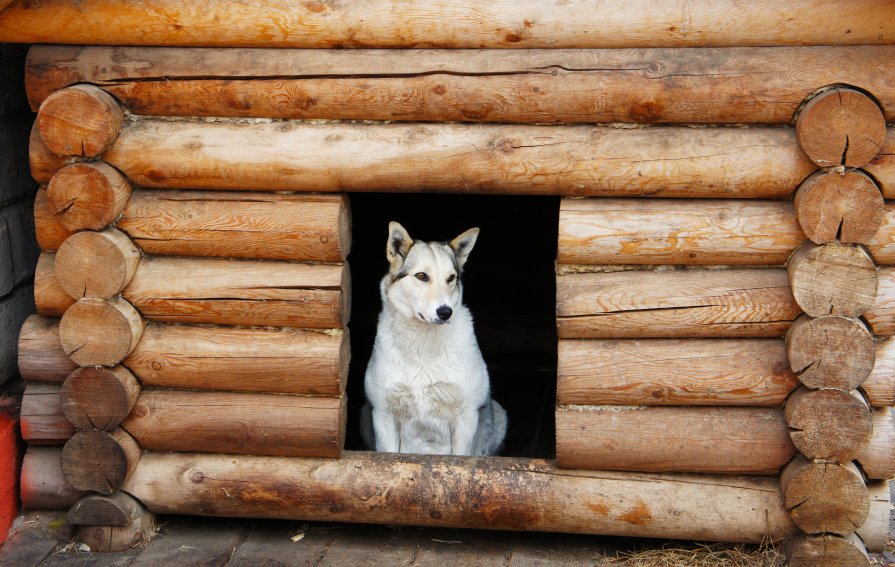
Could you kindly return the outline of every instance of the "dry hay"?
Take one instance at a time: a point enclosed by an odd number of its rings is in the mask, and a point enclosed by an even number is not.
[[[782,552],[772,544],[764,544],[760,546],[741,544],[688,544],[679,542],[665,544],[660,547],[619,553],[617,558],[610,560],[609,565],[617,565],[621,567],[784,567],[785,557]]]

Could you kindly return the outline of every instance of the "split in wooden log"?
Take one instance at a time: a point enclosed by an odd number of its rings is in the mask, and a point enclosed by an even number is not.
[[[64,241],[74,233],[63,226],[52,212],[48,199],[46,189],[39,189],[36,193],[34,208],[35,231],[38,245],[42,251],[57,251]]]
[[[786,467],[781,475],[780,483],[786,509],[790,510],[793,520],[804,533],[813,534],[830,533],[847,537],[866,522],[869,511],[869,495],[859,470],[852,464],[840,464],[808,461],[803,455],[797,455]]]
[[[838,241],[848,244],[865,244],[870,243],[882,224],[885,211],[883,198],[879,189],[870,177],[861,171],[851,170],[843,173],[829,172],[817,172],[801,184],[795,195],[794,205],[799,225],[811,241],[817,244],[823,244]]]
[[[895,42],[895,24],[891,24],[889,4],[882,0],[850,1],[795,0],[782,15],[775,5],[751,4],[746,7],[732,0],[658,4],[644,0],[604,2],[596,6],[584,0],[573,0],[556,10],[532,0],[482,4],[471,0],[412,3],[389,0],[370,0],[361,4],[313,2],[293,6],[270,0],[251,5],[229,4],[210,9],[201,0],[185,0],[175,5],[158,0],[146,1],[137,6],[126,0],[45,0],[37,11],[30,5],[12,5],[0,15],[0,37],[5,42],[143,45],[338,48],[380,47],[385,48],[431,47],[456,48],[617,47],[688,46],[885,44]]]
[[[787,537],[797,532],[782,504],[777,479],[723,475],[669,475],[559,470],[551,461],[494,457],[481,458],[375,453],[346,453],[339,459],[289,458],[148,452],[123,488],[156,513],[197,514],[228,517],[267,518],[578,533],[756,543]]]
[[[56,254],[48,252],[41,252],[35,269],[34,282],[34,294],[36,310],[39,314],[55,317],[61,317],[70,306],[74,304],[76,300],[63,289],[56,276]]]
[[[645,339],[641,340],[563,340],[559,341],[557,379],[557,404],[598,405],[606,404],[629,405],[705,405],[780,406],[792,390],[798,385],[798,381],[787,365],[783,342],[778,339]]]
[[[895,478],[895,416],[892,408],[875,408],[872,415],[873,431],[867,447],[858,455],[856,459],[867,478],[885,480]]]
[[[146,327],[141,340],[124,362],[141,380],[144,386],[151,387],[288,393],[339,397],[345,388],[350,357],[350,343],[347,329],[341,333],[289,329],[239,328],[175,325],[162,325],[151,323]]]
[[[339,457],[344,443],[346,411],[345,398],[213,392],[159,391],[143,390],[131,415],[121,424],[145,449],[154,450],[214,452],[275,456]]]
[[[69,156],[96,157],[109,149],[121,130],[125,112],[113,97],[98,87],[91,85],[77,85],[55,92],[44,100],[38,112],[37,123],[41,138],[50,150],[61,156]]]
[[[557,277],[557,327],[560,338],[721,337],[781,337],[801,312],[793,299],[785,269],[726,269],[719,270],[628,271],[597,273],[571,273]]]
[[[811,160],[822,167],[863,167],[879,152],[886,134],[886,122],[884,114],[875,101],[866,95],[854,89],[838,87],[823,92],[809,100],[799,112],[796,121],[796,129],[800,145]]]
[[[115,96],[129,110],[138,115],[370,120],[527,122],[745,123],[789,123],[803,100],[819,86],[836,82],[861,85],[878,97],[891,114],[895,109],[895,89],[883,78],[895,74],[895,48],[890,45],[873,46],[694,49],[688,48],[573,50],[318,50],[125,47],[34,45],[28,52],[25,82],[33,111],[53,92],[77,83],[93,83]],[[593,92],[600,92],[599,103],[595,103]]]
[[[69,484],[79,490],[97,492],[104,495],[109,495],[116,491],[133,471],[141,457],[142,451],[135,439],[120,427],[110,432],[94,430],[76,432],[66,443],[62,450],[62,470]]]
[[[85,544],[94,552],[118,552],[130,550],[147,541],[154,530],[154,515],[142,509],[140,515],[123,526],[81,525],[78,530],[78,539]]]
[[[558,194],[594,196],[719,197],[785,198],[817,167],[798,149],[793,128],[705,128],[670,127],[637,129],[585,126],[483,125],[457,124],[374,124],[270,122],[246,124],[167,121],[143,119],[128,123],[112,148],[102,157],[139,186],[175,189],[241,189],[326,192],[365,191],[409,192],[432,191],[502,194]],[[32,175],[43,184],[53,176],[52,163],[41,157],[43,150],[32,145]]]
[[[69,237],[60,247],[55,259],[55,273],[58,284],[68,295],[76,299],[88,298],[111,298],[119,294],[130,282],[137,270],[141,257],[139,250],[125,233],[113,228],[98,232],[88,231],[79,232]]]
[[[819,317],[827,315],[860,316],[872,306],[877,296],[878,280],[877,270],[871,257],[860,247],[835,244],[816,245],[806,241],[791,257],[787,266],[794,298],[805,313],[813,317]]]
[[[74,427],[66,418],[63,411],[60,395],[61,386],[56,384],[28,383],[22,398],[20,421],[22,438],[30,444],[35,445],[61,445],[74,434]]]
[[[564,406],[556,408],[557,463],[560,468],[665,472],[712,472],[776,475],[795,453],[781,410],[765,408],[578,406]]]
[[[805,238],[797,223],[790,203],[769,201],[714,201],[676,200],[568,199],[562,199],[560,210],[557,262],[569,264],[703,264],[782,265]]]
[[[794,392],[787,401],[785,408],[786,422],[790,429],[790,436],[797,449],[808,458],[846,463],[854,459],[868,446],[873,430],[872,420],[870,410],[859,394],[853,395],[845,391],[832,389],[812,390],[803,387]]]
[[[131,194],[131,186],[122,174],[104,162],[73,163],[61,169],[54,174],[48,185],[46,198],[53,216],[68,230],[101,230],[115,221],[121,214]]]
[[[61,458],[62,447],[48,447],[28,446],[22,464],[22,468],[20,480],[20,494],[23,506],[31,510],[66,510],[84,496],[83,492],[76,489],[68,483],[62,471]]]
[[[889,482],[888,481],[867,483],[867,488],[870,502],[868,516],[865,522],[856,529],[857,534],[862,540],[868,550],[877,553],[882,552],[891,540],[890,529],[890,513],[892,509],[892,503]]]
[[[871,563],[864,544],[859,537],[853,534],[847,537],[825,534],[819,535],[801,535],[789,540],[784,544],[783,548],[789,567],[870,567]]]
[[[895,406],[895,341],[887,338],[876,343],[876,362],[870,375],[861,386],[861,390],[871,406],[876,407],[888,407]]]
[[[61,398],[62,407],[66,417],[77,429],[92,429],[111,430],[118,426],[130,413],[136,403],[140,390],[140,384],[128,369],[120,365],[112,368],[91,367],[77,369],[66,379],[62,387]]]
[[[62,346],[59,336],[59,320],[37,315],[32,315],[27,318],[20,331],[18,345],[18,370],[24,380],[39,382],[63,383],[67,376],[78,367],[67,355]]]
[[[139,340],[143,330],[143,322],[139,314],[133,306],[121,298],[107,299],[88,298],[79,300],[67,310],[60,321],[59,334],[63,349],[70,358],[80,366],[113,366],[123,360],[134,348]]]
[[[92,494],[82,498],[70,508],[66,516],[66,521],[72,525],[117,526],[126,526],[143,514],[144,510],[139,501],[124,492],[118,491],[106,496]]]
[[[801,382],[810,388],[831,388],[848,391],[857,388],[869,377],[874,367],[877,349],[872,336],[865,326],[858,319],[836,316],[813,318],[802,316],[794,322],[786,336],[786,352],[789,364],[793,371],[797,373]]]

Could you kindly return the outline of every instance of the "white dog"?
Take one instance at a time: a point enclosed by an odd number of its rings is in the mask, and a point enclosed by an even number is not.
[[[462,302],[461,272],[479,233],[478,227],[468,230],[449,243],[414,242],[401,224],[390,222],[386,251],[390,269],[380,285],[383,306],[379,319],[373,351],[366,371],[365,386],[368,403],[363,409],[361,433],[368,448],[388,452],[469,455],[494,455],[500,450],[506,432],[507,417],[504,409],[490,398],[489,376],[474,334],[471,313]]]

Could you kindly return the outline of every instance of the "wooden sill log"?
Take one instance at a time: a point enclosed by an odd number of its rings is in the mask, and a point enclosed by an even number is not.
[[[134,438],[120,427],[108,432],[97,430],[77,431],[64,445],[61,456],[62,471],[69,484],[78,490],[98,492],[103,495],[109,495],[116,491],[135,468],[142,455],[142,449]]]
[[[799,186],[794,199],[794,206],[799,225],[811,241],[817,244],[824,244],[837,240],[846,244],[867,244],[874,241],[874,236],[881,227],[885,213],[885,205],[880,190],[868,175],[858,170],[851,170],[843,173],[831,172],[819,172],[812,175]]]
[[[130,416],[122,423],[122,427],[135,437],[142,447],[150,450],[214,452],[247,455],[323,457],[336,458],[340,456],[345,436],[346,410],[345,397],[337,398],[263,394],[171,391],[143,391]]]
[[[144,510],[139,501],[124,492],[119,491],[107,496],[92,494],[79,499],[68,511],[66,515],[66,521],[72,525],[119,526],[125,526],[141,516]]]
[[[386,0],[337,4],[314,2],[293,6],[267,0],[248,6],[241,4],[221,6],[212,11],[200,0],[186,0],[175,5],[155,0],[136,6],[125,0],[51,0],[34,10],[30,5],[12,5],[0,15],[0,39],[7,42],[142,45],[344,48],[372,47],[395,48],[420,47],[470,48],[493,47],[622,47],[734,45],[819,45],[892,43],[895,28],[890,19],[889,3],[878,0],[847,1],[796,0],[783,15],[771,5],[757,4],[745,8],[733,0],[689,2],[685,8],[678,2],[657,5],[647,1],[611,1],[596,6],[583,0],[574,0],[554,10],[534,1],[494,2],[484,5],[468,0],[419,4]]]
[[[31,315],[25,321],[19,334],[18,349],[18,365],[19,373],[25,381],[46,382],[62,384],[71,372],[78,368],[77,364],[70,359],[63,349],[59,336],[59,320],[39,315]]]
[[[800,535],[785,542],[783,548],[789,567],[820,567],[833,566],[870,567],[871,563],[866,549],[860,538],[854,534],[845,538],[836,535],[823,534],[819,535]]]
[[[83,525],[78,527],[78,540],[87,545],[92,551],[101,553],[110,552],[119,552],[131,550],[147,541],[156,530],[155,525],[155,519],[153,514],[142,509],[140,514],[124,526],[92,525]]]
[[[790,436],[797,449],[808,458],[841,463],[848,463],[862,453],[869,444],[874,429],[870,409],[860,395],[833,389],[814,390],[801,387],[790,396],[785,405],[785,421],[790,430]]]
[[[63,411],[60,394],[61,386],[57,384],[28,383],[22,398],[20,421],[22,438],[32,445],[61,445],[74,434],[74,427],[67,419]]]
[[[116,427],[129,415],[135,404],[140,391],[140,384],[128,369],[120,365],[112,368],[80,368],[72,373],[65,381],[60,394],[63,412],[68,420],[78,429],[99,429],[109,431]]]
[[[66,479],[62,471],[61,458],[62,447],[48,447],[28,446],[22,464],[22,468],[20,480],[20,496],[24,507],[33,510],[66,510],[82,498],[85,494],[71,486]]]
[[[790,282],[795,300],[805,313],[813,317],[832,315],[842,315],[848,317],[859,317],[875,303],[879,285],[879,276],[873,260],[863,248],[835,243],[819,245],[807,242],[794,252],[787,265]]]
[[[641,340],[560,340],[558,350],[557,405],[703,405],[780,406],[799,382],[788,367],[783,342],[777,339],[645,339]]]
[[[800,381],[811,389],[832,388],[847,391],[857,388],[869,377],[875,366],[877,348],[869,331],[858,319],[836,316],[813,318],[803,315],[793,323],[786,335],[786,353],[789,365],[798,375]]]
[[[777,480],[769,478],[695,475],[668,475],[558,470],[551,461],[494,457],[481,458],[350,452],[335,460],[172,453],[148,453],[123,488],[156,513],[198,514],[212,516],[288,519],[599,534],[605,535],[752,542],[781,539],[797,532],[783,508]]]
[[[59,332],[60,341],[65,352],[78,366],[113,366],[119,363],[134,349],[143,331],[144,323],[140,315],[133,306],[121,298],[109,299],[84,298],[79,300],[66,310],[60,321]]]
[[[869,495],[859,470],[852,463],[844,464],[813,462],[799,454],[783,470],[780,480],[785,507],[791,512],[793,520],[804,533],[813,534],[829,533],[847,537],[866,522],[869,511]]]
[[[32,111],[52,92],[79,83],[91,83],[110,93],[134,114],[153,116],[190,116],[411,121],[563,122],[708,123],[789,123],[804,99],[820,86],[835,83],[862,85],[891,111],[895,110],[895,89],[882,78],[895,74],[895,46],[876,46],[695,49],[687,48],[572,50],[317,50],[126,47],[35,45],[28,52],[25,82]],[[593,92],[601,92],[599,104],[594,103]]]
[[[788,433],[782,410],[774,408],[730,407],[725,408],[699,407],[572,406],[564,406],[556,408],[557,463],[560,468],[657,472],[690,472],[763,474],[776,475],[796,452]]]

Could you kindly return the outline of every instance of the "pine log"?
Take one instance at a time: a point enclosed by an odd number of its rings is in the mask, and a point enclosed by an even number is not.
[[[140,384],[128,369],[120,365],[112,368],[102,368],[98,367],[80,368],[72,373],[63,384],[61,394],[62,408],[67,419],[78,429],[99,429],[109,431],[118,426],[131,411],[135,404],[140,391]]]
[[[399,192],[438,191],[503,194],[559,194],[601,196],[728,197],[785,198],[816,168],[798,148],[793,128],[718,128],[698,129],[679,127],[632,129],[586,126],[482,125],[459,124],[374,124],[270,122],[249,123],[164,121],[145,119],[127,124],[111,150],[102,157],[139,186],[184,189],[250,189],[270,191],[376,191]],[[39,183],[47,183],[56,169],[32,139],[32,174]]]
[[[787,564],[792,567],[870,567],[871,563],[864,544],[859,537],[853,534],[847,537],[824,534],[820,535],[800,535],[787,541],[783,547],[787,560]]]
[[[142,392],[133,411],[122,425],[145,449],[154,450],[214,452],[248,455],[321,457],[339,458],[344,443],[346,411],[345,397],[335,398],[264,394],[146,390]]]
[[[895,267],[879,267],[877,271],[879,279],[879,285],[876,299],[871,307],[864,313],[862,318],[866,321],[871,331],[876,335],[895,335]]]
[[[797,373],[801,382],[810,388],[831,388],[848,391],[857,388],[869,377],[874,367],[877,349],[872,336],[865,326],[857,319],[838,316],[819,317],[813,319],[803,315],[793,323],[786,336],[786,353],[789,364],[793,371]]]
[[[808,461],[803,455],[797,455],[783,470],[780,479],[785,508],[791,511],[792,518],[802,531],[809,534],[831,533],[847,537],[866,522],[869,511],[869,495],[859,470],[852,464],[840,464]]]
[[[113,366],[125,358],[133,349],[139,340],[142,333],[144,324],[139,314],[133,306],[121,298],[109,299],[86,298],[79,300],[66,311],[60,321],[59,334],[63,349],[70,358],[80,366]]]
[[[572,273],[558,276],[556,305],[558,334],[560,338],[721,337],[781,337],[801,312],[793,299],[786,273],[783,269],[728,269],[718,270],[627,271],[600,273]]]
[[[856,458],[867,478],[885,480],[895,478],[895,416],[891,407],[875,408],[872,415],[873,429],[872,435],[867,446]]]
[[[35,231],[38,245],[42,251],[57,251],[64,241],[75,232],[65,228],[52,212],[47,195],[47,189],[41,188],[36,193],[34,208]]]
[[[794,298],[805,313],[813,317],[819,317],[827,315],[860,316],[872,306],[876,298],[879,278],[873,261],[863,248],[832,243],[819,246],[806,241],[791,257],[787,267]]]
[[[761,474],[776,475],[797,451],[791,443],[781,409],[742,407],[717,408],[706,407],[562,406],[556,409],[557,463],[560,468],[662,472],[711,472]]]
[[[866,242],[866,248],[878,265],[888,265],[895,264],[895,206],[888,205],[884,208],[884,212],[880,227]]]
[[[131,186],[122,174],[104,162],[86,162],[68,165],[56,172],[48,183],[46,198],[53,216],[68,230],[101,230],[115,221],[121,214],[131,194]]]
[[[861,85],[881,101],[890,114],[895,110],[895,89],[883,78],[895,74],[895,47],[877,46],[695,49],[689,48],[574,50],[317,50],[125,47],[34,45],[28,53],[25,82],[33,111],[50,93],[77,83],[93,83],[116,97],[128,110],[139,115],[419,121],[709,123],[789,123],[802,101],[819,86],[837,82]],[[593,92],[601,93],[596,105]]]
[[[867,484],[867,488],[870,502],[868,516],[864,524],[856,529],[857,534],[862,540],[869,551],[879,553],[883,551],[891,540],[890,527],[890,513],[892,509],[892,503],[889,482],[872,482]]]
[[[26,320],[19,334],[18,349],[18,370],[24,380],[38,382],[63,383],[67,376],[78,367],[67,355],[62,346],[59,336],[59,320],[38,315],[31,315]]]
[[[144,510],[139,501],[124,492],[118,491],[108,496],[91,494],[82,498],[69,509],[66,515],[66,521],[72,525],[117,526],[126,526],[143,514]]]
[[[146,1],[137,6],[126,0],[52,0],[42,2],[39,11],[26,4],[11,6],[0,15],[0,40],[23,43],[73,43],[119,45],[235,46],[333,48],[381,47],[386,48],[427,47],[464,48],[494,47],[513,48],[536,47],[624,47],[734,45],[825,45],[893,43],[895,34],[887,1],[878,0],[796,0],[782,14],[776,5],[751,4],[746,7],[734,0],[657,3],[644,0],[604,2],[596,6],[583,0],[573,0],[557,8],[532,1],[500,1],[483,4],[467,0],[418,3],[389,0],[336,3],[316,1],[295,5],[266,0],[248,6],[240,3],[217,6],[212,11],[203,0],[186,0],[173,5],[159,0]]]
[[[797,218],[800,226],[808,238],[817,244],[825,244],[836,240],[848,244],[865,244],[870,243],[882,224],[885,213],[883,197],[878,187],[868,175],[858,170],[851,170],[843,173],[829,172],[819,172],[812,175],[801,184],[795,194],[794,205]]]
[[[888,407],[895,406],[895,340],[887,338],[876,343],[876,362],[873,370],[867,380],[862,384],[861,388],[870,405],[874,407]]]
[[[323,332],[292,329],[238,328],[152,324],[147,325],[140,342],[124,362],[141,380],[145,386],[150,387],[291,393],[324,396],[340,396],[345,388],[350,357],[350,343],[347,328],[343,333]]]
[[[871,175],[883,193],[884,198],[889,199],[895,199],[895,137],[890,129],[887,129],[886,137],[883,142],[882,146],[877,154],[868,164],[863,167],[864,171]]]
[[[341,328],[348,321],[350,310],[350,276],[347,264],[325,265],[237,260],[147,257],[141,263],[134,278],[122,293],[147,319],[166,322],[203,323],[255,326],[279,326],[309,328]]]
[[[647,339],[643,340],[560,340],[558,349],[557,404],[597,405],[604,404],[631,405],[706,405],[781,406],[792,390],[798,385],[798,381],[787,365],[783,342],[777,339]]]
[[[866,95],[852,88],[837,87],[823,92],[809,100],[799,112],[796,121],[796,130],[800,145],[809,158],[821,167],[861,167],[867,164],[878,152],[886,135],[886,122],[884,114],[875,101]]]
[[[47,146],[41,137],[37,122],[35,121],[32,127],[31,134],[29,140],[29,160],[32,177],[41,184],[48,184],[54,173],[59,170],[70,164],[80,162],[86,159],[76,156],[60,156],[51,151]]]
[[[113,526],[83,525],[78,528],[78,539],[89,547],[91,551],[100,553],[128,551],[148,541],[154,530],[154,515],[143,510],[140,515],[124,526]]]
[[[61,317],[70,306],[74,304],[76,300],[63,289],[56,276],[56,254],[48,252],[42,252],[39,256],[34,275],[34,294],[36,310],[39,314],[54,317]]]
[[[802,387],[794,392],[786,402],[785,416],[792,440],[797,449],[808,458],[846,463],[857,457],[869,444],[873,430],[873,426],[870,409],[860,396],[839,390],[826,389],[814,390]]]
[[[703,264],[782,265],[805,237],[797,223],[790,203],[771,201],[733,201],[585,199],[567,199],[562,200],[560,210],[557,262],[569,264]]]
[[[78,431],[66,443],[62,450],[62,470],[69,484],[79,490],[92,491],[105,495],[109,495],[116,491],[132,472],[141,458],[142,450],[132,436],[122,429],[118,428],[109,432],[97,430]]]
[[[28,383],[22,398],[20,421],[22,438],[30,444],[35,445],[61,445],[74,434],[74,427],[66,418],[63,411],[60,395],[61,386],[56,384]]]
[[[77,85],[54,92],[43,101],[38,112],[37,123],[41,138],[50,150],[61,156],[97,157],[110,148],[121,130],[124,119],[124,113],[121,107],[113,97],[101,89],[93,85]]]
[[[55,273],[58,284],[68,295],[76,299],[87,298],[111,298],[119,294],[133,278],[141,259],[139,250],[125,233],[113,228],[109,228],[100,232],[84,231],[73,234],[60,246],[55,259]]]
[[[288,519],[601,534],[606,535],[753,542],[779,539],[797,532],[783,506],[776,479],[722,475],[667,475],[559,470],[551,461],[494,457],[482,458],[346,452],[339,460],[147,452],[123,488],[156,513],[200,514],[214,516]]]
[[[70,485],[62,472],[61,459],[61,447],[48,447],[28,446],[22,464],[22,468],[20,480],[20,496],[24,507],[33,510],[64,510],[75,504],[85,494]]]

